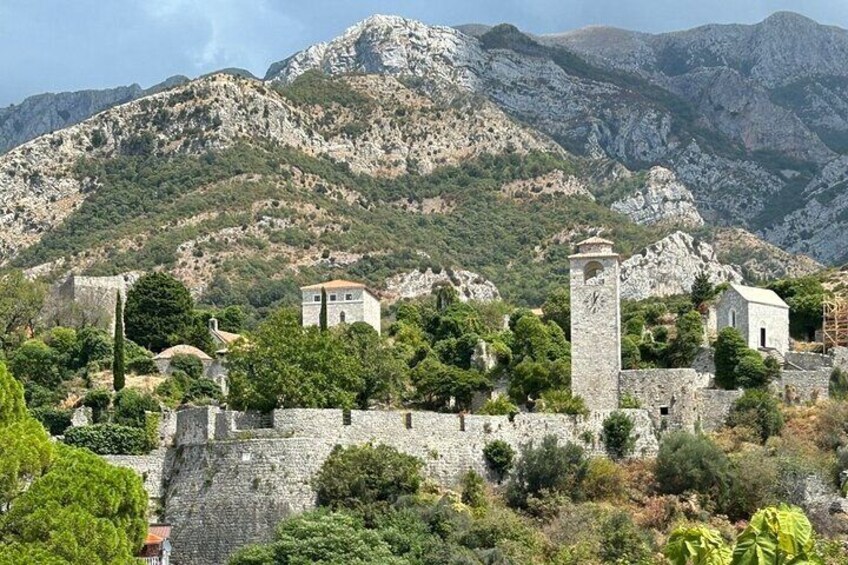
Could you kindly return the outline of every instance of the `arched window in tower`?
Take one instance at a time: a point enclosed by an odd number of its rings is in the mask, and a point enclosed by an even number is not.
[[[729,315],[729,323],[731,327],[736,328],[736,313],[735,309],[731,309]]]
[[[604,268],[602,264],[596,261],[591,261],[584,266],[584,284],[589,285],[599,285],[604,283]]]
[[[344,311],[341,311],[339,315],[339,322],[341,323],[345,323],[346,321],[346,315]]]

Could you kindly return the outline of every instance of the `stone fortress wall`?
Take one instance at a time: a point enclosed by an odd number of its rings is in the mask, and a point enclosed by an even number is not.
[[[511,417],[399,411],[346,411],[330,409],[284,409],[265,415],[228,411],[212,406],[177,411],[175,427],[163,431],[165,446],[147,456],[108,456],[112,463],[136,469],[144,478],[157,518],[173,524],[173,562],[182,565],[207,565],[223,563],[232,552],[245,544],[268,540],[281,519],[315,506],[312,479],[336,445],[385,444],[420,458],[425,463],[424,474],[442,486],[454,486],[469,468],[494,481],[483,458],[483,447],[494,439],[504,440],[516,449],[552,434],[561,440],[578,443],[594,456],[605,453],[601,438],[602,423],[611,411],[594,411],[588,416],[522,413]],[[654,456],[659,448],[652,422],[645,410],[626,410],[635,421],[636,456]]]

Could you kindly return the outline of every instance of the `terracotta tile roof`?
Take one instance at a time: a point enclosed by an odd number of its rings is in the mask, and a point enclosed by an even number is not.
[[[197,357],[202,361],[211,361],[213,358],[201,350],[193,346],[183,344],[174,346],[163,351],[153,358],[157,360],[164,359],[170,359],[179,354],[192,355]]]
[[[301,290],[320,290],[322,287],[328,290],[350,288],[361,288],[365,289],[366,285],[361,283],[339,279],[338,279],[325,282],[302,287]]]
[[[600,244],[609,245],[614,245],[614,242],[597,236],[594,236],[589,238],[578,243],[577,244],[578,247],[585,245],[591,245],[595,244],[596,245]]]
[[[211,330],[214,335],[221,341],[226,344],[230,344],[241,338],[242,338],[241,334],[234,333],[221,330]]]
[[[152,535],[156,536],[161,539],[166,539],[170,538],[171,531],[172,527],[166,524],[151,524],[148,528],[148,535]]]

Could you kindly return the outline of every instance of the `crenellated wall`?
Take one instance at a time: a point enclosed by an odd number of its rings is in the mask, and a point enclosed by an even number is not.
[[[109,460],[147,474],[145,484],[152,496],[159,493],[164,512],[160,518],[172,524],[173,562],[179,565],[207,565],[225,563],[228,556],[244,544],[268,540],[279,521],[287,516],[314,507],[315,499],[311,481],[335,445],[386,444],[420,458],[425,464],[424,472],[429,478],[445,486],[454,486],[469,468],[491,479],[482,454],[484,446],[495,439],[504,440],[518,450],[522,445],[539,441],[548,434],[583,445],[593,456],[605,453],[600,439],[602,424],[611,411],[593,412],[587,417],[551,414],[518,414],[513,417],[394,411],[356,411],[296,409],[274,411],[271,416],[223,410],[214,406],[179,410],[172,448],[143,457],[114,457]],[[655,456],[659,446],[646,410],[626,410],[635,421],[636,456]]]

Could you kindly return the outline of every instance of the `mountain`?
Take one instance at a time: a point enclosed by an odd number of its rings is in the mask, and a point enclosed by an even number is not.
[[[770,171],[747,149],[712,129],[675,95],[643,77],[593,65],[561,47],[545,45],[507,26],[474,30],[480,38],[395,17],[377,16],[355,26],[332,42],[314,46],[272,67],[263,81],[235,69],[159,88],[72,125],[33,139],[0,156],[0,267],[17,267],[53,279],[72,273],[103,275],[135,270],[166,270],[181,278],[201,301],[218,305],[249,304],[257,308],[298,300],[298,285],[328,277],[360,278],[388,296],[425,291],[428,281],[462,272],[469,296],[500,295],[513,302],[537,307],[552,289],[567,282],[568,255],[577,241],[593,234],[611,238],[627,260],[635,297],[684,291],[697,270],[706,270],[718,281],[748,273],[753,280],[815,269],[819,264],[769,245],[736,227],[746,238],[723,237],[722,223],[743,225],[752,208],[773,202],[772,185],[792,176],[784,171]],[[733,244],[737,239],[759,249],[755,263]],[[811,174],[821,174],[840,159],[809,164]],[[642,284],[661,272],[662,286]]]
[[[307,70],[316,69],[328,74],[375,73],[414,78],[419,89],[433,93],[454,87],[486,97],[515,118],[546,133],[571,152],[587,157],[613,159],[632,169],[667,168],[692,192],[699,215],[709,224],[740,227],[760,234],[779,246],[829,262],[848,260],[848,230],[840,230],[840,219],[825,243],[805,235],[831,225],[845,207],[840,200],[827,215],[815,207],[821,192],[839,192],[841,186],[833,170],[848,146],[848,89],[848,32],[789,13],[778,13],[756,25],[712,25],[676,33],[653,35],[600,27],[535,38],[508,25],[439,27],[391,16],[373,16],[328,43],[315,45],[271,66],[265,79],[285,85]],[[798,231],[798,224],[809,222],[809,228]]]

